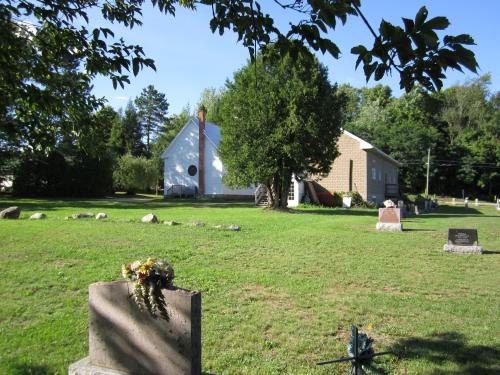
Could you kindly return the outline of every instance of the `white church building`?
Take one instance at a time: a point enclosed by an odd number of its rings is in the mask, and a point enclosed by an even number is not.
[[[200,111],[197,118],[192,118],[186,123],[161,156],[164,162],[164,193],[165,197],[178,196],[188,196],[201,195],[217,197],[230,197],[239,196],[254,197],[255,187],[243,189],[232,189],[223,184],[222,180],[225,170],[218,153],[221,136],[220,127],[212,123],[206,122],[206,112]]]

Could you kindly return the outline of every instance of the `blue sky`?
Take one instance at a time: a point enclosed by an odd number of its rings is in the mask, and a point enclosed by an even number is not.
[[[170,105],[169,114],[176,114],[188,103],[193,107],[197,103],[204,88],[211,87],[218,88],[240,68],[245,64],[248,58],[248,52],[237,40],[235,33],[228,32],[222,36],[210,33],[209,24],[212,12],[206,7],[200,7],[195,11],[179,9],[175,17],[163,15],[156,9],[147,6],[143,13],[143,26],[130,30],[114,26],[115,35],[124,37],[127,42],[142,45],[147,56],[155,60],[157,71],[148,69],[141,71],[137,77],[131,77],[131,84],[122,89],[113,89],[110,79],[99,77],[94,81],[94,95],[107,98],[109,104],[116,108],[125,106],[129,98],[133,99],[150,83],[165,94]],[[472,47],[480,66],[480,74],[492,73],[491,91],[500,91],[500,50],[499,39],[500,29],[498,17],[500,13],[500,0],[483,0],[475,2],[468,0],[363,0],[361,9],[372,25],[377,28],[382,18],[395,24],[401,24],[401,17],[413,18],[420,7],[426,5],[430,17],[447,16],[452,24],[445,32],[452,35],[468,33],[475,39],[477,45]],[[362,69],[355,70],[355,57],[350,54],[350,48],[358,44],[372,45],[372,40],[367,29],[358,17],[351,17],[346,24],[330,34],[331,39],[338,45],[343,53],[338,61],[327,55],[317,54],[320,61],[328,67],[330,82],[347,83],[358,88],[366,85]],[[291,15],[276,8],[270,0],[261,0],[262,5],[269,6],[268,11],[279,25],[286,27]],[[445,87],[476,77],[472,72],[464,73],[449,71]],[[380,83],[391,86],[396,97],[401,94],[398,76],[384,78]],[[372,80],[367,85],[372,86],[377,83]]]

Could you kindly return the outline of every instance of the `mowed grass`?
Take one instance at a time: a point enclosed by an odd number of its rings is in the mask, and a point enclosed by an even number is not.
[[[272,212],[244,204],[213,204],[209,202],[159,201],[144,203],[62,200],[18,200],[1,198],[0,207],[18,204],[23,210],[21,220],[0,220],[0,374],[65,374],[69,364],[87,355],[88,285],[96,281],[119,279],[122,263],[149,256],[164,257],[175,265],[176,285],[202,291],[203,371],[214,374],[346,374],[348,364],[317,366],[316,362],[344,356],[352,322],[375,338],[375,350],[390,350],[396,354],[378,360],[388,372],[398,374],[500,374],[500,216],[494,207],[441,207],[435,212],[404,220],[405,231],[401,233],[379,233],[375,232],[376,210],[303,208],[287,212]],[[449,227],[478,228],[480,242],[490,253],[479,256],[443,253]],[[151,211],[162,220],[190,221],[199,220],[208,224],[203,228],[140,223],[140,218]],[[65,216],[82,211],[105,212],[110,216],[105,220],[64,220]],[[211,226],[237,224],[242,226],[242,232],[222,231]],[[37,211],[46,212],[48,220],[28,221],[30,214]]]

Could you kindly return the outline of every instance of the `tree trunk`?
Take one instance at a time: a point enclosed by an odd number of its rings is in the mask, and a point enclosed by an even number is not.
[[[266,184],[266,186],[268,189],[268,203],[269,207],[274,209],[279,208],[287,208],[288,204],[288,194],[290,186],[291,176],[289,173],[282,172],[282,173],[275,175],[270,183]]]

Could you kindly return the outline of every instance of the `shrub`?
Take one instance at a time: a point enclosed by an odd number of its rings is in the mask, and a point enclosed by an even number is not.
[[[374,206],[373,202],[368,202],[364,200],[360,193],[355,191],[353,192],[342,192],[337,194],[340,196],[340,206],[342,206],[342,198],[345,197],[351,197],[351,207],[360,208],[373,208]]]
[[[82,152],[77,153],[71,156],[65,156],[57,150],[48,154],[27,152],[22,156],[19,164],[15,170],[14,175],[13,191],[16,196],[43,196],[52,197],[56,196],[67,197],[89,197],[104,196],[112,192],[112,159],[108,156],[99,158],[93,157]]]
[[[128,193],[133,194],[138,191],[147,191],[156,183],[158,176],[158,170],[153,159],[149,160],[144,157],[134,157],[130,154],[126,154],[119,158],[115,169],[113,173],[113,178],[115,186],[118,190],[122,189]]]
[[[343,197],[342,193],[334,192],[333,193],[333,206],[336,207],[342,207],[343,205]]]

